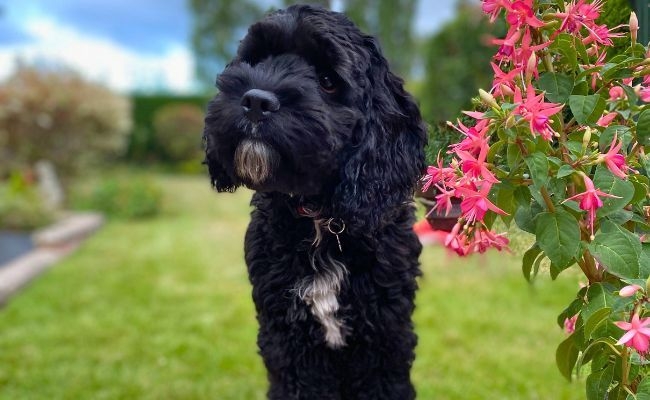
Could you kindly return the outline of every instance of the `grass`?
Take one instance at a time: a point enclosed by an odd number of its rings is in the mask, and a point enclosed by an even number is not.
[[[249,210],[249,191],[220,195],[211,194],[206,178],[156,177],[165,189],[164,211],[158,218],[136,222],[112,220],[77,252],[35,281],[0,311],[0,399],[263,399],[266,387],[265,371],[256,351],[256,324],[242,252],[243,236]],[[556,283],[543,278],[530,288],[521,276],[517,258],[500,253],[464,260],[449,256],[442,249],[427,247],[422,258],[424,276],[420,282],[415,318],[420,341],[412,376],[421,399],[578,399],[584,397],[581,383],[567,384],[554,365],[554,351],[564,334],[555,324],[555,317],[576,293],[577,278],[563,277]]]

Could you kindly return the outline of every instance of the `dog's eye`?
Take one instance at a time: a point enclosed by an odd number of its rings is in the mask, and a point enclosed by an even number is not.
[[[331,94],[335,93],[337,89],[336,81],[334,77],[328,74],[321,74],[319,77],[319,83],[321,87],[326,93]]]

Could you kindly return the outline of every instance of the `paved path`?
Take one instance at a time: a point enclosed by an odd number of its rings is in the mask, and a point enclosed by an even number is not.
[[[6,303],[10,296],[46,269],[73,251],[89,236],[103,225],[104,219],[100,214],[90,213],[76,213],[68,216],[51,226],[36,232],[33,237],[36,248],[30,252],[11,261],[0,269],[0,305]]]

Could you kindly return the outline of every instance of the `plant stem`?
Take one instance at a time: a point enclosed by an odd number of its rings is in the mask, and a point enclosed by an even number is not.
[[[550,212],[555,213],[555,207],[545,186],[542,186],[540,191],[543,197],[545,203],[547,207]]]
[[[583,271],[587,277],[590,284],[602,281],[602,275],[597,269],[595,261],[593,257],[588,250],[585,250],[583,257],[583,261],[580,266]]]
[[[629,384],[628,382],[630,365],[629,364],[629,350],[627,346],[624,346],[623,349],[621,356],[622,368],[622,378],[621,385],[625,388],[627,388]]]

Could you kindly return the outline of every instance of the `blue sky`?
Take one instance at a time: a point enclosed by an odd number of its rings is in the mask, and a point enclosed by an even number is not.
[[[189,0],[0,0],[0,80],[11,73],[17,59],[33,62],[54,62],[72,67],[91,79],[102,82],[119,91],[145,90],[167,90],[179,92],[191,92],[195,87],[193,72],[194,66],[189,45],[191,30],[191,16],[186,5]],[[455,0],[419,0],[415,29],[420,33],[431,33],[453,15]],[[270,3],[274,0],[264,0]]]

